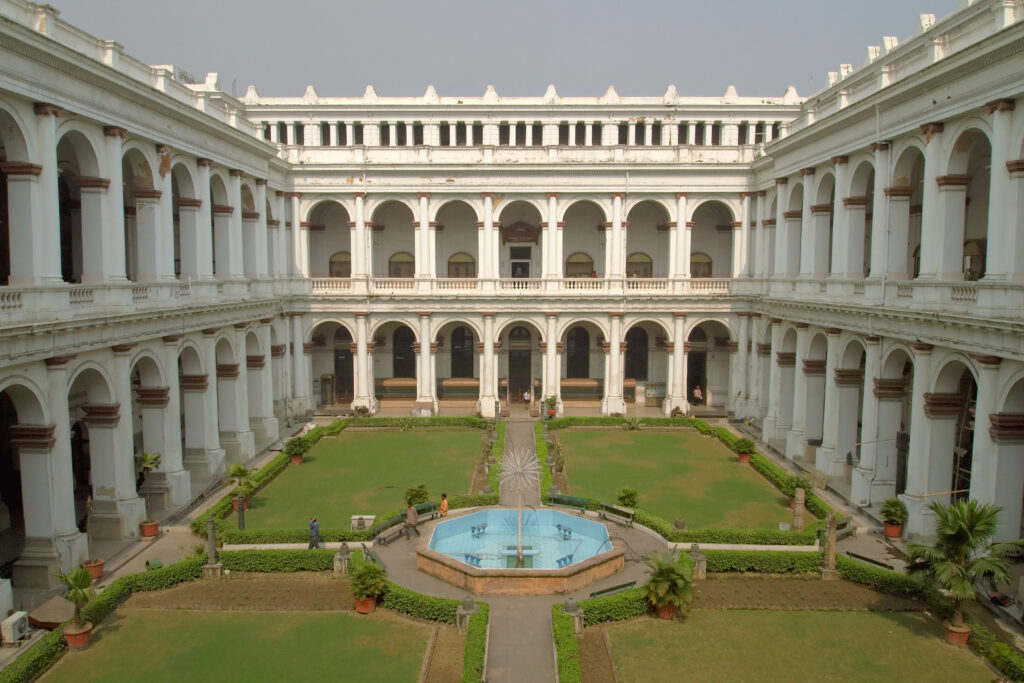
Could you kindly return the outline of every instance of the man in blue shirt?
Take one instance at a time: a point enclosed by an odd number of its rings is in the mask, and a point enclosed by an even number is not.
[[[310,538],[308,548],[311,549],[315,548],[320,550],[319,533],[319,524],[317,520],[317,517],[313,516],[309,524],[309,534]]]

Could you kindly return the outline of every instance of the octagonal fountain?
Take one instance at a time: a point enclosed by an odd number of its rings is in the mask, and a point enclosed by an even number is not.
[[[429,540],[417,553],[417,566],[420,570],[477,594],[508,594],[533,595],[571,592],[620,571],[624,564],[624,550],[612,543],[604,524],[552,509],[535,509],[527,502],[532,497],[539,499],[538,462],[532,452],[511,450],[504,454],[502,462],[502,501],[515,500],[516,507],[486,509],[437,523]]]

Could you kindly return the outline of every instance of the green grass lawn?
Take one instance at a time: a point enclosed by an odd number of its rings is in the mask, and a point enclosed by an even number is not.
[[[479,455],[482,430],[466,431],[344,432],[336,439],[324,439],[312,448],[301,465],[288,467],[253,498],[246,513],[246,526],[250,528],[304,528],[312,515],[317,515],[322,527],[348,527],[350,516],[356,514],[388,515],[404,508],[403,495],[407,488],[422,483],[426,485],[433,500],[439,500],[442,490],[450,495],[468,493],[471,484],[475,461]]]
[[[716,527],[723,528],[777,528],[779,521],[792,521],[788,500],[747,464],[738,464],[737,457],[715,439],[703,437],[698,432],[576,431],[564,430],[557,433],[562,446],[571,494],[592,497],[613,503],[620,488],[630,486],[639,491],[639,507],[670,521],[682,517],[690,528]]]
[[[694,611],[681,623],[644,618],[608,628],[612,653],[620,681],[624,683],[679,680],[744,682],[748,681],[854,681],[989,682],[996,677],[979,658],[942,641],[942,627],[936,620],[921,612],[792,612],[731,610],[725,611]]]
[[[433,627],[410,620],[375,614],[366,618],[350,613],[235,612],[206,612],[178,610],[121,609],[117,619],[107,619],[94,635],[92,644],[85,651],[68,653],[43,679],[47,681],[171,681],[305,681],[335,679],[349,682],[416,681]]]

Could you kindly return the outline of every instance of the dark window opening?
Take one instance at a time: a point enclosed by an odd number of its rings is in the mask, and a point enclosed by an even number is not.
[[[451,144],[450,125],[445,121],[440,122],[439,135],[440,141],[439,139],[440,146],[450,146]]]
[[[330,146],[330,141],[331,125],[325,121],[320,124],[321,142],[321,146]]]
[[[716,123],[712,125],[711,136],[711,146],[719,146],[721,143],[721,136],[722,128],[721,124]]]
[[[347,132],[347,127],[345,123],[337,123],[337,144],[340,146],[344,146],[348,145]]]
[[[413,125],[413,144],[418,146],[424,144],[424,129],[423,124],[417,123]]]
[[[467,142],[467,138],[466,123],[456,123],[456,146],[466,146]]]
[[[602,127],[600,123],[592,124],[592,144],[599,147],[602,143]]]
[[[662,145],[662,125],[659,123],[654,123],[652,127],[651,140],[650,144],[655,145]]]
[[[649,144],[649,141],[646,140],[646,127],[644,123],[636,123],[635,126],[634,143],[637,145],[642,145]]]
[[[749,127],[747,123],[741,123],[738,128],[738,144],[743,145],[747,144],[747,139],[748,131]]]
[[[587,125],[583,122],[577,122],[575,126],[575,145],[580,146],[585,145],[585,140]]]
[[[564,146],[569,144],[569,125],[566,123],[561,123],[558,127],[558,144]]]
[[[416,358],[414,350],[414,335],[408,327],[402,326],[393,333],[393,376],[397,378],[416,378]]]
[[[689,128],[688,123],[685,122],[678,125],[678,144],[683,145],[690,144],[688,137]]]
[[[515,127],[515,146],[526,146],[526,133],[527,131],[525,122],[518,122]]]
[[[267,141],[271,140],[271,125],[268,121],[268,123],[264,123],[263,130],[263,136]]]
[[[499,139],[498,144],[501,146],[509,146],[510,128],[508,123],[503,123],[499,125]]]
[[[755,144],[763,144],[765,140],[765,126],[764,122],[758,122],[755,127],[755,135],[754,140]]]
[[[390,131],[390,127],[387,123],[379,125],[380,141],[380,146],[389,146],[391,143]]]
[[[778,138],[780,134],[780,125],[779,121],[772,124],[772,139]]]
[[[628,143],[628,124],[623,123],[618,125],[618,145],[624,145]]]
[[[283,144],[288,144],[289,135],[288,134],[288,124],[284,122],[280,122],[277,124],[278,128],[278,141]]]
[[[472,332],[466,326],[460,326],[452,332],[451,365],[451,378],[468,378],[473,377],[474,353]]]
[[[355,123],[353,127],[353,144],[358,145],[364,145],[363,125],[359,123]]]
[[[697,122],[695,129],[695,139],[692,144],[700,146],[705,144],[705,126],[702,122]]]
[[[304,139],[304,124],[297,122],[294,124],[295,132],[295,145],[301,146],[305,144]]]
[[[472,134],[474,145],[483,145],[483,124],[479,123],[474,123],[472,126]]]
[[[566,354],[567,378],[589,378],[589,355],[590,347],[589,334],[585,328],[577,326],[571,329],[567,335]]]
[[[532,146],[543,146],[543,128],[542,124],[538,123],[534,123],[532,127]]]
[[[399,122],[396,131],[396,144],[399,146],[408,146],[407,135],[407,130],[405,122]]]

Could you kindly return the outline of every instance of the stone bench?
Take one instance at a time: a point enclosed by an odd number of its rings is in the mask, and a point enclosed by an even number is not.
[[[406,516],[402,513],[392,517],[377,525],[371,529],[375,542],[385,546],[403,534],[406,528],[405,522]],[[418,517],[416,527],[426,521],[435,519],[439,514],[439,505],[433,502],[416,505]]]
[[[617,505],[602,502],[599,512],[600,519],[609,519],[623,525],[632,527],[633,523],[634,511],[630,509]]]
[[[581,515],[585,513],[587,506],[587,499],[559,494],[552,494],[548,496],[548,505],[558,506],[576,509]]]

